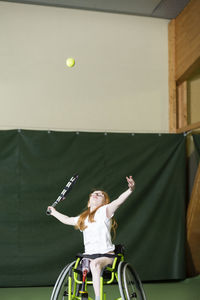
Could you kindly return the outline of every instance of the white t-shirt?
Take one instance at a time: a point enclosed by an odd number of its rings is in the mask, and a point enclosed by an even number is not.
[[[85,254],[96,254],[98,253],[103,254],[107,253],[111,251],[114,251],[115,247],[112,243],[111,239],[111,235],[110,232],[112,223],[111,218],[107,218],[106,213],[106,209],[107,205],[104,205],[97,210],[94,216],[94,221],[96,222],[89,222],[87,217],[84,224],[88,227],[83,231],[84,246],[85,248]],[[79,216],[75,218],[75,222],[77,223],[79,218]]]

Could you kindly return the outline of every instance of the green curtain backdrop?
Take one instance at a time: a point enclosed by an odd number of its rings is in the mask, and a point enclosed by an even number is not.
[[[197,151],[199,159],[200,157],[200,134],[194,134],[193,137],[194,142],[196,151]]]
[[[74,173],[79,173],[79,179],[67,198],[57,206],[58,211],[71,216],[76,216],[86,207],[89,194],[93,188],[103,189],[107,191],[112,201],[127,188],[125,175],[132,175],[136,183],[136,189],[130,198],[120,207],[115,216],[119,226],[117,232],[116,244],[121,243],[125,245],[126,251],[126,258],[138,272],[143,280],[162,280],[181,279],[185,278],[185,170],[186,160],[184,135],[166,134],[139,134],[55,132],[23,130],[0,131],[0,174],[1,178],[0,191],[1,208],[0,213],[1,256],[0,265],[0,286],[39,286],[52,285],[63,267],[74,259],[76,253],[83,251],[82,234],[71,226],[67,226],[61,223],[54,218],[45,214],[47,206],[54,202],[65,185]]]

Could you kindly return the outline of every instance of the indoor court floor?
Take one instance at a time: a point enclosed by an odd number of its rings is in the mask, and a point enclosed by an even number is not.
[[[147,300],[200,300],[200,275],[193,278],[189,278],[183,281],[176,282],[158,283],[145,283],[144,286],[145,291]],[[0,288],[0,300],[50,300],[50,296],[52,291],[52,287],[35,287],[31,288],[30,287],[26,288]],[[118,289],[116,285],[107,287],[106,288],[107,300],[112,300],[116,299],[119,295],[118,293]],[[92,290],[90,296],[94,296]]]

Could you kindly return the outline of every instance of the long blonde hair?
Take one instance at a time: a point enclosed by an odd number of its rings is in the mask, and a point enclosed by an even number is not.
[[[92,223],[93,222],[95,222],[94,217],[97,210],[101,207],[111,202],[110,201],[108,194],[104,191],[101,191],[104,196],[104,200],[103,203],[94,210],[91,212],[90,213],[89,201],[88,199],[88,204],[87,209],[80,214],[77,224],[75,227],[75,228],[80,230],[82,231],[86,229],[88,227],[85,225],[85,221],[88,216],[88,221]],[[117,223],[113,217],[112,219],[111,231],[112,233],[112,238],[115,239],[116,235],[116,230],[118,226]],[[89,200],[91,195],[91,193],[89,196]]]

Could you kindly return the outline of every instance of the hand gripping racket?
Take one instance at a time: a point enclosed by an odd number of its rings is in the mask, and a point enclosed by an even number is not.
[[[78,174],[75,174],[75,175],[71,177],[71,178],[68,182],[64,188],[61,193],[56,200],[51,206],[54,207],[61,201],[65,199],[67,193],[69,193],[69,192],[74,184],[75,184],[78,178]],[[49,215],[51,214],[51,210],[49,209],[47,209],[46,214]]]

